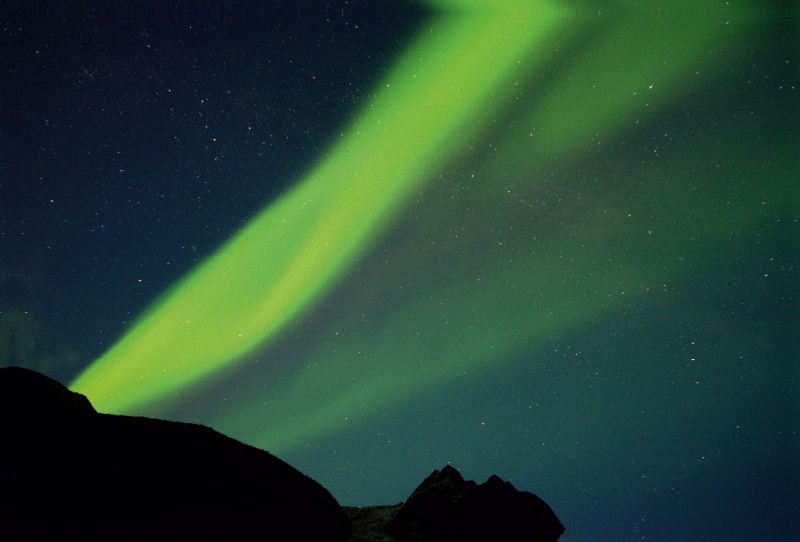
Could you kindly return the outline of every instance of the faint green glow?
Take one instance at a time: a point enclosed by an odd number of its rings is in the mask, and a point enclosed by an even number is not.
[[[80,375],[70,388],[87,395],[101,412],[124,412],[174,391],[227,365],[274,335],[299,311],[335,282],[389,221],[395,208],[426,178],[465,143],[506,94],[512,75],[528,68],[529,52],[541,43],[555,16],[548,2],[506,1],[485,2],[438,2],[435,6],[458,13],[436,16],[421,32],[368,102],[358,121],[343,134],[342,141],[296,188],[263,211],[216,254],[179,283],[153,307],[112,348]]]
[[[595,44],[569,60],[559,81],[531,110],[527,121],[533,136],[531,143],[542,154],[558,154],[603,144],[620,131],[630,129],[647,116],[658,113],[659,108],[674,101],[679,96],[685,96],[700,84],[708,81],[721,66],[729,62],[719,47],[743,38],[753,29],[754,21],[747,13],[744,4],[732,9],[715,2],[684,2],[671,2],[662,9],[660,3],[620,2],[617,8],[599,11],[591,24],[597,37]]]
[[[378,410],[462,378],[474,380],[479,371],[491,370],[528,348],[617,312],[636,312],[638,306],[668,300],[681,288],[686,274],[699,273],[709,259],[723,253],[732,231],[755,229],[765,204],[774,209],[783,194],[768,183],[747,183],[756,172],[723,170],[731,181],[720,194],[714,188],[688,191],[684,182],[660,183],[659,173],[644,166],[631,172],[617,187],[597,197],[592,208],[566,213],[569,226],[549,233],[539,222],[527,229],[517,221],[503,221],[502,213],[513,216],[522,187],[510,193],[493,182],[470,201],[485,199],[485,223],[513,224],[519,231],[500,231],[494,236],[481,231],[461,232],[467,242],[458,246],[450,235],[451,228],[464,225],[467,220],[441,220],[445,198],[434,198],[417,208],[425,234],[411,235],[404,246],[406,252],[391,256],[406,265],[424,268],[426,282],[393,284],[402,274],[377,269],[363,278],[377,280],[387,294],[372,293],[336,307],[343,315],[319,340],[298,352],[297,372],[277,382],[254,379],[238,383],[237,392],[207,418],[208,423],[228,435],[282,454],[358,422]],[[660,165],[677,178],[695,182],[714,173],[713,159],[722,160],[727,149],[746,151],[731,140],[726,148],[707,141],[693,153],[666,158]],[[425,242],[447,249],[445,256],[432,256],[416,248]],[[384,309],[385,300],[402,294],[403,302]],[[507,165],[499,162],[482,175]]]
[[[499,150],[470,175],[457,172],[443,175],[442,182],[469,188],[469,192],[431,196],[414,208],[414,233],[409,234],[402,254],[392,254],[394,243],[385,247],[387,255],[410,269],[424,268],[425,284],[396,284],[408,271],[378,269],[358,282],[373,285],[373,293],[336,307],[343,314],[325,336],[298,352],[298,370],[286,379],[239,381],[236,396],[207,413],[207,420],[220,431],[281,454],[357,422],[384,407],[484,369],[576,326],[582,326],[615,311],[635,311],[638,304],[656,302],[671,294],[681,276],[697,269],[738,230],[746,231],[757,223],[766,203],[773,207],[781,192],[768,183],[748,183],[758,172],[715,169],[728,152],[745,152],[734,139],[725,142],[696,135],[690,151],[633,164],[623,162],[600,169],[606,174],[587,209],[578,201],[567,201],[557,226],[520,224],[516,217],[535,220],[542,209],[518,204],[542,199],[555,206],[562,200],[543,196],[569,181],[533,174],[546,161],[556,171],[607,143],[619,144],[622,133],[676,105],[676,100],[713,79],[757,27],[740,12],[722,11],[687,23],[686,17],[588,19],[582,14],[572,15],[576,24],[602,36],[587,53],[574,59],[541,98],[528,98],[518,115],[507,115],[515,125],[504,127],[491,145]],[[457,215],[467,210],[474,212],[476,227],[470,232],[470,220]],[[462,198],[452,215],[446,206],[450,197]],[[608,174],[621,176],[617,185],[608,182]],[[676,41],[658,42],[661,35],[675,36]],[[399,305],[382,301],[403,296]],[[725,181],[711,182],[714,175],[725,175]],[[625,159],[625,148],[615,154]]]

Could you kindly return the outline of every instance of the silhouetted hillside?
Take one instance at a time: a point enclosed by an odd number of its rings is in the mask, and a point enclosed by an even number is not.
[[[202,426],[135,417],[97,414],[84,396],[70,391],[57,382],[35,372],[18,368],[0,368],[0,500],[3,504],[0,540],[43,539],[65,536],[110,540],[129,539],[173,539],[307,541],[345,542],[350,535],[350,523],[334,498],[321,485],[265,451],[241,443]]]

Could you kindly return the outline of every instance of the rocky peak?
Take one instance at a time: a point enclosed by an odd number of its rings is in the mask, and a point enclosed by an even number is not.
[[[519,491],[510,483],[493,474],[484,484],[479,485],[473,481],[465,481],[456,469],[449,465],[440,470],[434,470],[414,491],[405,503],[388,507],[344,508],[353,522],[352,542],[556,542],[565,529],[550,508],[542,499],[531,493]]]

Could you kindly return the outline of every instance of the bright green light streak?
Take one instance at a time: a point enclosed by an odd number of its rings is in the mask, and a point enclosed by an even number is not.
[[[70,388],[88,396],[100,412],[123,412],[162,397],[224,367],[273,336],[301,310],[333,284],[374,240],[398,206],[477,130],[493,109],[492,96],[499,103],[504,83],[520,68],[521,59],[544,38],[555,13],[547,2],[513,1],[453,1],[436,1],[435,6],[458,14],[439,15],[427,25],[397,63],[339,146],[295,188],[259,214],[235,237],[164,296],[113,347],[80,375]]]

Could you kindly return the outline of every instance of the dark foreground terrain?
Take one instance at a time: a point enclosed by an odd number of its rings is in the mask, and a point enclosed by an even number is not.
[[[351,524],[336,501],[324,487],[271,454],[239,442],[203,426],[136,417],[98,414],[83,395],[71,392],[56,381],[24,368],[0,368],[0,514],[0,540],[53,539],[66,535],[78,539],[155,539],[317,541],[347,542]]]
[[[494,475],[481,485],[465,480],[450,465],[426,478],[404,504],[343,509],[324,487],[269,453],[233,440],[204,426],[136,417],[98,414],[87,398],[36,372],[14,367],[0,369],[0,509],[0,540],[75,538],[86,540],[166,539],[352,542],[555,542],[565,529],[547,504],[531,493],[520,492]]]

